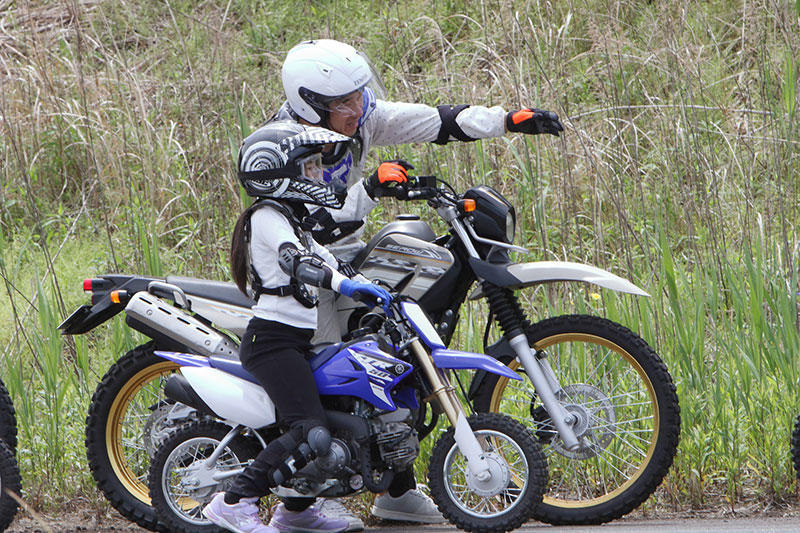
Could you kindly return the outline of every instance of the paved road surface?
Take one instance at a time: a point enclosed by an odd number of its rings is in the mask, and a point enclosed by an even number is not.
[[[800,532],[800,516],[780,517],[712,519],[683,518],[646,520],[642,519],[631,519],[621,520],[600,526],[556,527],[532,522],[515,531],[522,533],[636,533],[644,532],[675,533],[781,533]],[[110,517],[84,516],[79,517],[68,514],[59,518],[54,516],[40,517],[38,521],[26,516],[20,516],[6,532],[10,533],[146,533],[145,529],[139,528],[121,519],[110,519]],[[439,533],[460,531],[449,525],[428,526],[396,525],[391,527],[383,526],[373,526],[366,529],[367,533]]]
[[[785,518],[776,517],[729,519],[712,519],[622,520],[600,526],[558,527],[535,523],[530,523],[515,531],[522,533],[637,533],[641,532],[682,533],[792,533],[800,532],[800,517],[793,516]],[[373,527],[368,529],[368,533],[398,533],[406,531],[416,533],[440,533],[458,530],[451,526],[428,526],[424,527],[409,526],[405,527]]]

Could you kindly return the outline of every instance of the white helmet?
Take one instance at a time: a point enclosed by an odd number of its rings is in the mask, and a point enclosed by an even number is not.
[[[375,99],[384,97],[385,89],[367,56],[348,44],[328,39],[301,42],[289,51],[282,66],[282,83],[290,108],[301,118],[312,124],[325,124],[330,109],[328,105],[331,101],[343,97],[356,91],[364,91],[364,112],[362,122],[375,106]]]

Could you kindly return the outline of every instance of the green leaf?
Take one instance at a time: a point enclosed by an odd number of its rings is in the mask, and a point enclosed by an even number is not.
[[[787,112],[791,118],[794,114],[795,108],[795,96],[796,92],[795,85],[796,71],[793,58],[790,52],[787,52],[787,56],[784,80],[783,89],[784,104]]]

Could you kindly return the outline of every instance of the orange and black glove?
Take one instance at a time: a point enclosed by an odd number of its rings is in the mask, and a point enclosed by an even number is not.
[[[521,110],[508,112],[506,119],[506,129],[510,132],[516,132],[535,135],[536,134],[546,133],[559,136],[559,132],[565,130],[556,113],[550,111],[531,108],[527,108]]]
[[[390,188],[398,185],[407,183],[408,179],[408,171],[414,168],[411,164],[401,160],[392,160],[381,163],[375,172],[364,181],[364,186],[370,196],[374,199],[376,196],[376,192],[382,191],[384,192]],[[380,194],[377,196],[385,196],[385,194]]]

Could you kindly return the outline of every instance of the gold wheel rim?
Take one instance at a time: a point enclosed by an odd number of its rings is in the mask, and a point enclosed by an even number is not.
[[[565,333],[551,336],[541,340],[534,345],[537,350],[545,350],[554,345],[567,342],[583,342],[601,345],[620,355],[625,359],[641,378],[653,407],[653,427],[647,452],[636,471],[623,483],[615,489],[599,497],[577,500],[570,500],[555,498],[546,494],[543,498],[543,503],[556,507],[569,508],[584,508],[602,504],[616,498],[636,482],[650,463],[654,453],[659,434],[660,420],[657,397],[652,382],[640,364],[631,354],[616,343],[595,335],[582,333]],[[490,403],[490,411],[495,412],[500,412],[500,404],[509,379],[501,376],[493,391]],[[520,363],[515,359],[507,365],[515,371],[520,367]]]
[[[147,385],[167,374],[172,373],[180,367],[177,363],[165,361],[147,367],[136,374],[127,381],[115,398],[110,409],[106,429],[106,445],[111,466],[115,474],[126,490],[139,500],[147,505],[151,504],[148,486],[140,481],[135,473],[131,468],[125,455],[125,448],[123,442],[123,421],[133,398]]]

